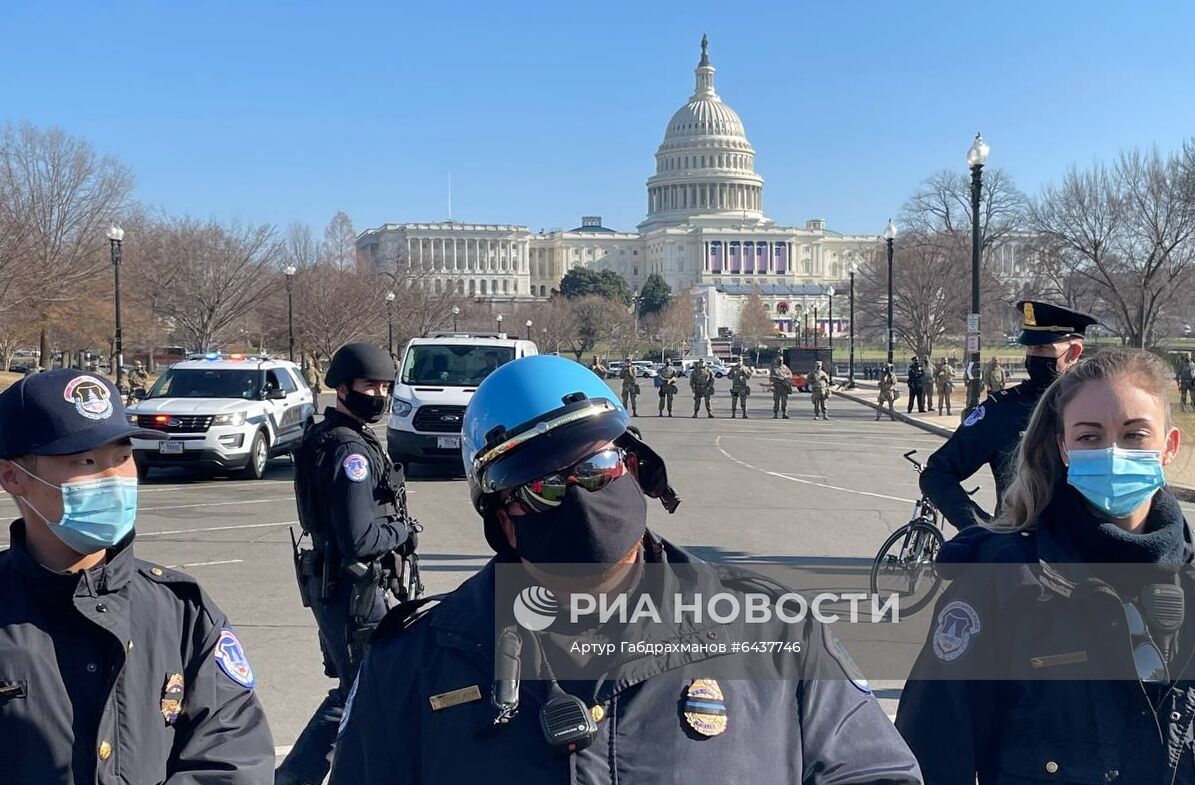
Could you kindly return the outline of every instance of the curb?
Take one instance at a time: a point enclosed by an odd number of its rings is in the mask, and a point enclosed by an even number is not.
[[[898,420],[927,432],[948,438],[953,434],[954,430],[916,419],[898,411],[894,413]],[[1168,483],[1167,487],[1174,496],[1181,501],[1195,504],[1195,489]],[[870,401],[855,394],[846,392],[842,390],[835,390],[834,395],[863,405],[875,410],[880,408],[878,402]],[[856,385],[856,390],[860,389]]]

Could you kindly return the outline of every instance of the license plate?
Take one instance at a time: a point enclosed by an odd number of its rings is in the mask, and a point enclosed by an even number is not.
[[[182,442],[172,441],[164,441],[159,443],[159,450],[161,454],[182,454],[184,451],[184,446]]]
[[[460,436],[441,436],[437,438],[437,447],[441,449],[460,449]]]

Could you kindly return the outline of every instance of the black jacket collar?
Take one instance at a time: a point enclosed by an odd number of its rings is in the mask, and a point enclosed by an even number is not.
[[[58,573],[46,568],[36,561],[28,548],[24,519],[18,519],[10,525],[10,545],[8,556],[11,566],[29,581],[51,592],[70,592],[74,595],[98,595],[117,592],[128,583],[136,568],[132,545],[135,534],[131,533],[113,548],[107,550],[105,561],[89,570],[76,573]]]

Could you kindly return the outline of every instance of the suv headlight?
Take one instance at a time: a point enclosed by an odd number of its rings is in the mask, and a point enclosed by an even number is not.
[[[126,413],[127,421],[132,425],[137,426],[139,425],[138,416],[134,413]]]
[[[397,416],[401,417],[405,417],[411,413],[413,407],[411,403],[405,400],[396,397],[392,399],[392,413]]]
[[[235,426],[241,426],[246,420],[246,411],[216,415],[213,420],[212,425]]]

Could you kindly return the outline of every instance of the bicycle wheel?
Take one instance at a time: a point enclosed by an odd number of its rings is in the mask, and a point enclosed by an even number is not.
[[[871,567],[870,586],[871,593],[885,597],[894,594],[898,596],[902,615],[915,613],[934,599],[941,581],[934,566],[934,561],[944,540],[941,531],[924,519],[917,519],[894,531],[882,545]]]

